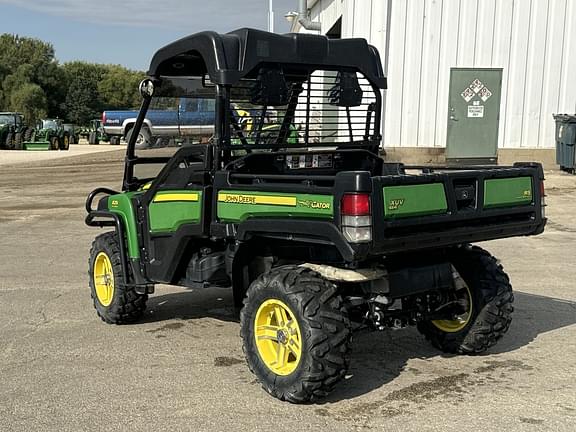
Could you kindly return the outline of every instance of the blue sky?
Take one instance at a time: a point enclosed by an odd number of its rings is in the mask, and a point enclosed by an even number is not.
[[[243,27],[267,28],[268,0],[52,0],[0,0],[0,33],[14,33],[24,36],[35,37],[51,43],[55,49],[57,59],[62,63],[73,60],[82,60],[100,63],[120,64],[133,69],[147,70],[148,63],[156,49],[179,38],[198,31],[209,30],[224,32]],[[286,12],[297,8],[297,0],[274,0],[276,32],[283,33],[290,29],[284,16]]]

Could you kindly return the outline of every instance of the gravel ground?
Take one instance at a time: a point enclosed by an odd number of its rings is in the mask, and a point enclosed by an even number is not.
[[[0,379],[0,431],[76,431],[80,430],[135,431],[185,430],[198,431],[400,430],[405,431],[574,431],[576,424],[576,265],[576,177],[553,172],[547,173],[549,226],[542,236],[494,241],[483,245],[501,259],[515,286],[516,308],[513,324],[505,338],[485,355],[469,357],[443,355],[428,345],[414,329],[355,334],[351,367],[348,378],[322,403],[298,406],[280,402],[263,392],[245,365],[230,293],[226,289],[186,290],[159,285],[143,321],[131,326],[111,326],[100,322],[92,306],[87,285],[87,262],[90,243],[99,230],[83,225],[85,195],[96,186],[119,187],[123,155],[106,146],[73,146],[65,158],[60,153],[0,152]]]
[[[59,160],[74,156],[95,154],[112,151],[125,151],[125,147],[113,146],[104,143],[99,145],[93,145],[83,144],[71,145],[68,151],[50,151],[0,150],[0,165],[5,167],[23,164],[28,164],[34,162],[47,162],[55,160]]]

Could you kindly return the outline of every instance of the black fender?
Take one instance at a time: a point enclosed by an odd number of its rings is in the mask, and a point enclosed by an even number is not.
[[[286,240],[299,241],[316,244],[326,244],[335,246],[344,261],[352,263],[357,260],[360,251],[347,242],[343,235],[336,225],[332,221],[281,219],[273,219],[256,218],[246,220],[238,225],[236,237],[239,241],[245,241],[249,240],[255,236],[262,237],[277,238]]]
[[[317,245],[333,246],[341,257],[342,261],[353,264],[363,252],[364,245],[353,246],[347,242],[338,228],[332,221],[283,219],[253,218],[236,225],[228,225],[226,231],[228,236],[235,237],[236,241],[227,254],[227,270],[231,276],[235,307],[240,308],[246,291],[251,281],[262,272],[267,270],[265,266],[272,263],[261,263],[260,268],[255,269],[250,266],[252,258],[265,252],[267,239],[271,241],[277,240],[290,241]]]

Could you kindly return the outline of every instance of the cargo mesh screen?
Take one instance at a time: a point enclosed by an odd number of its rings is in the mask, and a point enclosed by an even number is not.
[[[308,147],[378,147],[379,139],[377,125],[381,103],[379,90],[372,87],[368,80],[359,73],[344,71],[326,71],[318,70],[311,72],[272,70],[262,69],[254,78],[244,79],[231,89],[230,96],[231,105],[227,114],[230,127],[230,147],[238,149],[284,149]]]

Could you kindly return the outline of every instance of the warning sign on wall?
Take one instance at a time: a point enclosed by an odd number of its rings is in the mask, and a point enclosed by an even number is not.
[[[468,87],[461,93],[462,98],[467,102],[469,102],[474,96],[475,95],[473,91]]]
[[[478,79],[474,79],[470,84],[461,94],[462,98],[468,103],[477,95],[484,103],[492,96],[492,92]]]
[[[484,87],[478,92],[478,95],[485,103],[492,95],[491,91],[486,87]]]
[[[478,93],[484,86],[484,84],[478,79],[474,79],[470,85],[470,87],[473,91],[474,93]]]
[[[467,116],[467,117],[472,118],[480,118],[484,117],[484,106],[480,105],[468,105]]]

